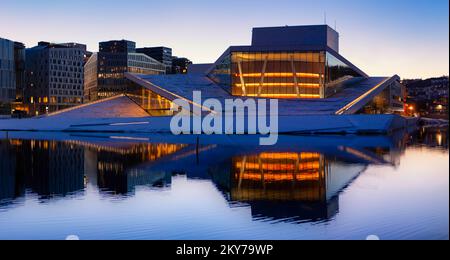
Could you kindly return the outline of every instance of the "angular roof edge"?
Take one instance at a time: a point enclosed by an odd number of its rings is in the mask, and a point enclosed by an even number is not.
[[[369,75],[367,74],[352,63],[330,47],[325,48],[316,46],[294,46],[289,46],[233,46],[229,47],[213,64],[206,72],[207,74],[211,73],[214,68],[214,66],[218,64],[221,60],[232,52],[267,52],[271,51],[276,52],[290,52],[313,51],[327,51],[347,65],[356,71],[364,77],[369,77]]]
[[[378,95],[384,90],[392,83],[395,81],[400,81],[400,77],[397,75],[395,75],[391,77],[386,77],[382,82],[375,86],[371,89],[345,106],[341,109],[336,112],[336,115],[353,114],[360,110],[360,109]]]

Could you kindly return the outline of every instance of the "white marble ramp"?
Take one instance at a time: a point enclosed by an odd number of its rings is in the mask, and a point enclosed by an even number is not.
[[[129,98],[124,95],[121,95],[114,97],[76,107],[63,110],[44,116],[42,117],[63,117],[72,119],[81,118],[89,119],[96,118],[131,118],[148,117],[149,114]]]

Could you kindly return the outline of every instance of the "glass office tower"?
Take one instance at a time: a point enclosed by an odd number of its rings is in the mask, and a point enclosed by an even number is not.
[[[96,64],[98,69],[97,80],[97,91],[95,91],[93,87],[96,83],[91,80],[89,85],[86,90],[92,93],[96,92],[98,98],[105,98],[115,96],[115,95],[125,93],[128,81],[125,78],[124,73],[128,72],[132,73],[150,75],[166,74],[166,68],[164,64],[142,53],[136,53],[136,43],[124,40],[121,41],[112,41],[100,43],[99,52],[95,58],[94,56],[92,61],[88,61],[87,66],[86,77],[91,78],[90,75],[94,63]],[[92,96],[91,101],[95,98]]]
[[[0,103],[8,103],[15,100],[16,92],[15,62],[14,51],[14,42],[6,39],[0,38]]]

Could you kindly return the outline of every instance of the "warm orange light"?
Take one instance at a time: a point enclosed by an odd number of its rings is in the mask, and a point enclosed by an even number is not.
[[[315,181],[319,180],[320,176],[321,175],[317,172],[313,172],[315,173],[304,174],[300,174],[296,175],[295,173],[279,174],[265,174],[261,175],[260,173],[247,173],[243,174],[242,179],[246,180],[257,181],[261,181],[263,180],[268,182],[283,181],[294,181],[292,180],[301,181]]]
[[[296,98],[300,97],[301,98],[319,98],[322,97],[318,94],[299,94],[301,95],[293,94],[259,94],[261,95],[255,94],[248,94],[245,96],[252,97],[256,97],[275,98]]]
[[[259,157],[262,159],[286,159],[297,160],[299,157],[299,155],[295,153],[262,153]]]
[[[272,163],[274,164],[267,163],[261,164],[261,165],[257,163],[246,163],[245,165],[245,169],[250,170],[270,170],[275,171],[273,170],[282,171],[294,171],[295,169],[295,164],[286,164]],[[242,168],[243,164],[241,163],[237,163],[236,166],[236,168]]]
[[[409,106],[409,110],[413,111],[414,110],[414,106]]]
[[[257,87],[261,86],[266,87],[294,87],[295,85],[295,83],[262,83],[264,84],[256,83],[248,83],[244,85],[247,87]],[[320,88],[320,84],[312,83],[299,83],[297,84],[299,87],[308,88]],[[242,87],[242,84],[236,84],[237,87]]]
[[[300,158],[304,160],[305,159],[320,159],[320,154],[316,153],[301,153],[300,156]]]
[[[254,170],[275,171],[293,171],[298,170],[300,171],[319,170],[320,168],[320,163],[318,162],[314,162],[310,163],[301,163],[299,164],[297,169],[296,168],[296,164],[294,163],[287,164],[279,163],[263,163],[261,164],[257,163],[246,163],[244,169],[247,170]],[[238,162],[235,166],[240,169],[244,166],[244,164],[240,162]]]
[[[302,159],[318,159],[320,158],[320,154],[314,153],[299,153],[301,154],[293,153],[261,153],[261,154],[259,157],[262,159],[289,159],[293,160]]]
[[[259,78],[263,76],[264,74],[264,77],[294,77],[294,73],[263,73],[265,74],[259,73],[246,73],[242,74],[243,77],[254,78]],[[310,73],[296,73],[296,76],[302,78],[320,78],[320,74]],[[240,77],[240,74],[236,74],[236,77]]]

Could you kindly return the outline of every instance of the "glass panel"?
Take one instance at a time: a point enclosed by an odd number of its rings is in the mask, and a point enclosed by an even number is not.
[[[325,81],[325,94],[327,97],[334,94],[342,87],[342,83],[351,78],[356,77],[361,77],[361,75],[346,64],[331,54],[327,52],[326,55],[326,71],[325,76],[326,74]]]
[[[232,59],[231,55],[229,55],[225,57],[220,61],[218,63],[213,70],[209,75],[209,77],[219,85],[229,92],[231,93],[231,87],[230,87],[233,83],[231,82],[235,80],[234,75],[232,80],[231,70],[232,72],[231,65],[232,67],[231,59]],[[233,57],[233,59],[239,59],[238,55]],[[237,71],[237,68],[234,68],[233,71]],[[234,62],[233,65],[237,65]]]
[[[292,53],[260,53],[246,53],[236,52],[231,54],[231,64],[227,64],[228,73],[224,73],[218,69],[220,63],[210,77],[221,85],[228,85],[226,80],[220,80],[220,75],[231,75],[231,94],[238,96],[244,95],[243,88],[248,96],[257,96],[271,98],[320,98],[320,95],[321,80],[324,76],[324,70],[325,64],[323,58],[321,63],[321,53],[317,52],[302,53],[298,52]],[[263,71],[264,63],[266,65]]]
[[[127,90],[127,96],[135,102],[148,113],[152,116],[172,116],[173,112],[171,110],[172,102],[160,96],[149,90],[138,85],[133,83],[129,83]]]

